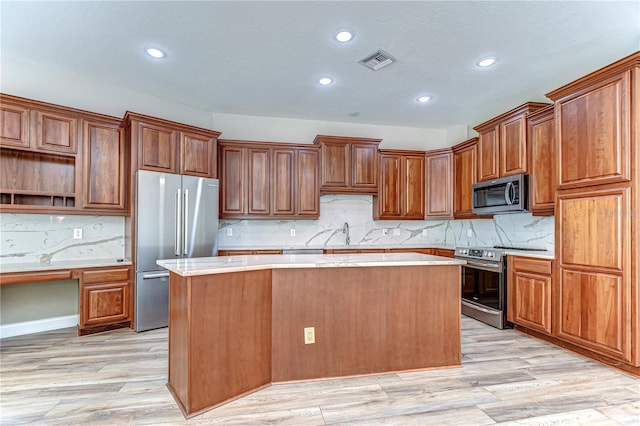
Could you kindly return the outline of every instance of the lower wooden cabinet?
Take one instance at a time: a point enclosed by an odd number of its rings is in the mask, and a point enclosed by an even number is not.
[[[79,335],[119,327],[130,327],[132,323],[132,266],[120,267],[100,268],[83,270],[79,273],[80,293],[80,310]]]
[[[282,254],[282,250],[278,249],[260,250],[253,250],[250,249],[246,250],[218,250],[218,256],[230,256],[251,255],[274,254],[278,255]]]
[[[552,331],[552,260],[508,256],[507,318],[510,322],[550,335]]]

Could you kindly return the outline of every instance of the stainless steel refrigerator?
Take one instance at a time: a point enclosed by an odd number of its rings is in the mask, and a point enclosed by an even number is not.
[[[169,273],[156,264],[156,260],[161,259],[216,256],[218,249],[218,180],[190,176],[148,171],[137,171],[137,177],[135,234],[135,263],[136,267],[135,288],[135,328],[137,332],[168,326]]]

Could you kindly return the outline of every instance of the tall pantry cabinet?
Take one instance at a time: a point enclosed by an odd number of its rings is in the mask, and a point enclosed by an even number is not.
[[[638,109],[640,105],[640,51],[549,93],[548,97],[555,101],[556,138],[558,144],[556,210],[556,244],[557,266],[555,273],[555,309],[554,334],[562,340],[634,367],[640,366],[640,220],[640,126]]]

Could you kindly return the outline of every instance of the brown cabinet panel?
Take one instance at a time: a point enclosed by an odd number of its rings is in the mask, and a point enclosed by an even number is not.
[[[226,215],[241,215],[246,214],[246,206],[245,202],[246,198],[246,189],[245,184],[246,178],[245,173],[246,169],[245,164],[245,149],[237,146],[224,146],[220,145],[221,179],[221,206],[220,211],[222,218]]]
[[[277,215],[286,215],[290,216],[295,214],[295,195],[294,180],[295,150],[273,149],[273,162],[272,185],[271,189],[273,193],[272,214]]]
[[[248,205],[247,214],[263,214],[268,215],[270,212],[270,181],[271,153],[269,149],[250,148],[247,150],[248,162]]]
[[[216,177],[215,169],[216,159],[216,140],[193,133],[180,132],[180,142],[182,149],[181,173],[196,176],[200,176],[208,178],[212,178]]]
[[[478,177],[480,181],[495,179],[499,177],[499,126],[492,129],[481,133],[480,132],[478,143],[478,152],[479,156],[478,167]]]
[[[351,186],[354,188],[367,188],[377,192],[377,149],[378,151],[377,144],[365,144],[353,143],[351,146],[352,172]]]
[[[29,148],[30,144],[29,139],[29,112],[28,108],[10,103],[3,100],[0,104],[0,146],[16,147],[23,148]]]
[[[629,197],[629,187],[609,190],[599,190],[569,193],[563,193],[558,196],[557,237],[561,266],[571,265],[592,268],[604,268],[614,271],[623,271],[628,244],[625,236],[629,235],[630,230]]]
[[[630,329],[627,325],[630,306],[629,302],[628,287],[621,276],[581,271],[562,270],[559,293],[560,299],[559,303],[560,309],[558,335],[567,340],[592,349],[603,354],[624,360],[630,360],[629,336]]]
[[[119,282],[128,281],[131,277],[131,268],[127,267],[119,268],[115,267],[113,268],[94,270],[86,270],[82,272],[82,280],[84,284],[105,283],[103,282],[115,281]]]
[[[404,217],[408,219],[414,219],[424,220],[425,216],[425,156],[421,154],[419,155],[408,155],[404,157],[404,186],[403,190],[404,194]]]
[[[508,320],[519,325],[548,335],[552,333],[552,260],[508,256],[507,303],[507,312]]]
[[[631,70],[618,76],[594,85],[572,96],[565,97],[556,103],[556,116],[559,141],[559,188],[625,181],[630,181],[630,121],[631,109],[629,103],[631,97],[630,90]]]
[[[553,214],[555,208],[556,166],[557,161],[555,131],[555,121],[553,113],[553,106],[549,106],[528,117],[530,173],[529,183],[530,201],[530,211],[535,214],[547,213]]]
[[[126,194],[127,172],[126,161],[128,157],[125,143],[124,132],[119,122],[98,122],[84,121],[83,130],[83,208],[126,211]]]
[[[454,216],[456,219],[461,218],[471,218],[476,216],[472,213],[473,199],[472,185],[477,182],[477,142],[478,138],[474,138],[461,143],[453,147],[454,157],[454,175],[455,179],[454,198]]]
[[[107,327],[123,323],[130,326],[133,317],[132,312],[132,267],[116,267],[85,270],[80,272],[80,315],[79,334],[87,334],[91,332],[99,331]]]
[[[381,175],[379,193],[376,204],[378,205],[377,214],[378,218],[389,217],[401,217],[403,213],[402,210],[402,155],[380,153],[380,163]]]
[[[526,117],[522,115],[506,121],[500,125],[500,176],[505,176],[523,173],[527,173],[527,150]]]
[[[454,258],[455,256],[455,250],[451,249],[448,249],[438,248],[436,249],[435,250],[435,255],[443,257]]]
[[[297,212],[299,216],[308,216],[312,218],[318,218],[320,213],[319,198],[319,151],[316,149],[298,149],[297,158],[297,182],[296,186],[297,190]]]
[[[139,153],[138,151],[139,162],[138,167],[139,169],[172,173],[178,173],[178,137],[177,132],[170,128],[140,122],[138,125],[138,135]]]
[[[441,218],[439,219],[452,219],[454,206],[453,200],[454,192],[454,156],[452,150],[439,151],[427,152],[426,157],[426,217],[429,219]]]
[[[77,115],[65,114],[48,111],[34,111],[34,120],[36,127],[35,133],[36,135],[36,148],[40,150],[67,153],[76,153],[78,142],[78,125],[79,119]]]
[[[378,190],[378,146],[381,140],[364,138],[317,135],[313,143],[321,147],[320,156],[320,193],[351,193],[376,194]]]

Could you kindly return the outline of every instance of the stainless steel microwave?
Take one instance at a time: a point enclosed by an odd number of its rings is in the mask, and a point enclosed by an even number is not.
[[[473,184],[473,213],[482,214],[495,214],[524,212],[528,211],[528,175],[524,174],[519,174],[511,176]]]

